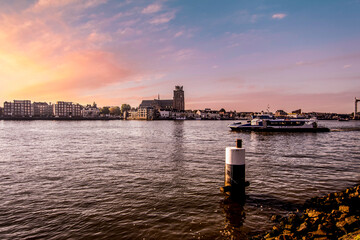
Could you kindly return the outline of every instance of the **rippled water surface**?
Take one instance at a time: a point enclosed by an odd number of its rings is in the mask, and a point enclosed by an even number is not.
[[[328,133],[235,133],[228,130],[226,121],[11,121],[0,121],[0,239],[24,239],[28,238],[49,239],[222,239],[230,238],[243,239],[250,235],[271,228],[270,218],[273,213],[285,215],[311,197],[318,196],[357,184],[360,180],[360,121],[339,122],[329,121],[320,122],[333,130]],[[244,207],[225,200],[218,187],[223,187],[225,147],[235,145],[236,138],[242,138],[246,153],[246,178],[252,184],[247,189],[248,198]]]

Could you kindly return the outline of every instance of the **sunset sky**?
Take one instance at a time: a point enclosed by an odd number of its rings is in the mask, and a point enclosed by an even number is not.
[[[210,108],[243,111],[262,111],[269,105],[272,112],[278,109],[289,111],[301,108],[306,112],[311,111],[350,113],[354,111],[354,97],[360,98],[360,0],[334,1],[330,0],[298,1],[265,0],[261,1],[235,1],[193,0],[189,1],[93,0],[16,0],[0,2],[0,102],[27,99],[34,101],[70,101],[84,104],[97,102],[99,106],[128,104],[138,106],[142,99],[154,99],[159,94],[162,99],[172,98],[172,92],[175,85],[184,85],[186,109]]]

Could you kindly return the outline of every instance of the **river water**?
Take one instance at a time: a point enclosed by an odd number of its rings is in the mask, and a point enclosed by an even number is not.
[[[245,239],[252,234],[271,228],[271,214],[286,215],[309,198],[344,189],[360,182],[360,121],[339,122],[335,121],[321,121],[320,123],[333,129],[328,133],[239,133],[228,131],[229,121],[0,121],[0,239]],[[243,145],[246,150],[246,177],[251,185],[246,189],[248,198],[244,206],[225,199],[218,189],[224,184],[225,147],[234,145],[237,138],[243,139]]]

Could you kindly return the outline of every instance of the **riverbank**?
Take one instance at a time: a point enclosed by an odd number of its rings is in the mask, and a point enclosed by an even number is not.
[[[299,211],[292,213],[287,217],[283,217],[276,215],[272,216],[272,221],[276,222],[271,231],[256,236],[250,239],[325,239],[360,239],[360,185],[358,185],[340,192],[331,193],[322,197],[315,197],[305,202],[303,207],[303,211]]]

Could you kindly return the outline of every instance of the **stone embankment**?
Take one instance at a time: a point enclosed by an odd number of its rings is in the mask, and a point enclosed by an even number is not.
[[[298,211],[283,218],[277,215],[272,216],[271,220],[277,223],[270,232],[251,238],[254,239],[318,239],[353,239],[360,240],[360,185],[358,185],[341,192],[331,193],[323,197],[316,197],[306,201],[302,212]]]

